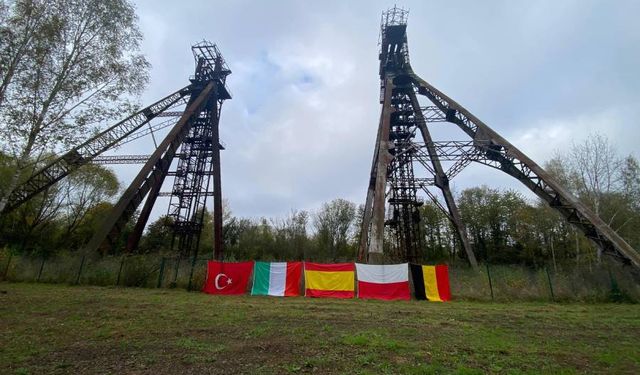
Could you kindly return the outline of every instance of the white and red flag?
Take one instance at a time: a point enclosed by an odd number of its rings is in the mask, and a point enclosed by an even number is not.
[[[365,299],[398,300],[410,300],[410,292],[408,272],[408,263],[389,265],[380,265],[360,264],[356,263],[356,268],[358,283],[358,298]]]
[[[245,294],[247,290],[247,286],[253,269],[253,261],[241,262],[229,262],[209,261],[207,276],[203,289],[204,293],[229,295],[240,294]]]

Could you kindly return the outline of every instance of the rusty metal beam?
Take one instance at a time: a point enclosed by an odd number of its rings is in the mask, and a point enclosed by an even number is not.
[[[369,234],[371,223],[373,202],[375,189],[376,175],[377,161],[382,129],[382,117],[384,113],[381,112],[376,139],[374,146],[374,154],[372,160],[369,182],[363,213],[359,245],[357,257],[359,262],[367,262],[367,254],[369,243]],[[384,99],[384,91],[381,100],[381,103]]]
[[[191,102],[180,119],[158,147],[135,178],[99,228],[85,247],[85,251],[90,253],[101,249],[103,253],[109,252],[119,242],[121,232],[149,191],[160,185],[165,177],[172,160],[178,148],[187,134],[191,125],[190,120],[193,115],[199,113],[214,88],[214,83],[210,82],[198,95],[196,99]]]
[[[393,111],[391,104],[391,99],[394,87],[393,78],[387,77],[384,81],[384,88],[383,105],[380,123],[380,137],[377,146],[376,170],[373,195],[372,207],[371,232],[368,247],[368,263],[381,263],[383,260],[384,241],[385,201],[385,196],[388,168],[391,158],[389,151],[390,118]]]
[[[411,71],[411,76],[417,87],[420,94],[425,96],[446,114],[447,121],[455,124],[473,139],[475,146],[485,159],[484,163],[500,170],[516,178],[578,228],[606,254],[610,255],[636,267],[640,269],[640,254],[634,249],[599,217],[562,186],[537,164],[505,139],[459,104],[422,79]]]
[[[90,162],[99,155],[117,145],[139,130],[160,113],[175,105],[191,94],[192,86],[189,85],[146,107],[105,130],[54,160],[35,173],[26,181],[15,189],[9,196],[2,212],[6,213],[11,211],[33,197],[51,186],[82,166]]]
[[[410,97],[418,125],[434,171],[435,182],[435,186],[441,190],[447,207],[449,212],[449,217],[456,230],[460,242],[470,264],[474,269],[478,270],[478,264],[474,253],[467,235],[466,229],[461,218],[460,214],[449,186],[449,180],[440,162],[437,151],[422,112],[415,92],[411,89]]]

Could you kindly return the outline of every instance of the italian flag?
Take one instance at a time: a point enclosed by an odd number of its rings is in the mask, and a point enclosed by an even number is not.
[[[300,296],[300,282],[302,270],[302,262],[264,262],[256,261],[254,267],[254,280],[251,295],[287,296]]]

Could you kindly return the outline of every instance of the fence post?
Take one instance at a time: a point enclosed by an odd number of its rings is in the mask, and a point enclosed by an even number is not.
[[[121,259],[121,260],[117,277],[116,285],[117,287],[120,283],[121,276],[121,272],[122,272],[125,260],[125,255],[123,255]]]
[[[492,302],[494,299],[494,293],[492,284],[492,280],[490,271],[488,261],[486,264],[485,262],[487,272],[491,296]]]
[[[175,288],[177,285],[177,281],[180,263],[181,261],[181,256],[177,256],[176,259],[176,263],[175,270],[174,279],[171,285],[172,288]]]
[[[197,253],[196,253],[193,258],[191,267],[189,279],[188,286],[187,290],[190,291],[192,290],[192,279],[195,266],[195,265],[197,261]]]
[[[6,267],[5,268],[3,275],[3,280],[6,280],[9,268],[10,268],[10,264],[12,259],[13,254],[10,251]]]
[[[161,287],[164,274],[165,262],[165,257],[162,257],[160,267],[158,280],[157,284],[157,288],[159,288]]]
[[[86,255],[83,255],[78,272],[76,279],[76,280],[75,284],[78,285],[80,280],[81,274],[85,261]]]
[[[610,278],[610,284],[611,288],[609,294],[609,298],[611,302],[622,302],[624,299],[623,293],[620,289],[616,279],[611,271],[610,267],[606,267]]]
[[[45,263],[46,257],[43,256],[42,262],[41,263],[41,267],[40,267],[36,281],[36,282],[40,282],[41,277],[43,270],[44,265]]]
[[[552,301],[555,301],[555,299],[553,287],[552,282],[549,271],[547,266],[545,266],[545,270],[546,272],[549,285],[550,292]]]

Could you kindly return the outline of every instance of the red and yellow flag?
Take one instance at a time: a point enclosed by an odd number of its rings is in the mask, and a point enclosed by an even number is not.
[[[345,298],[354,298],[355,294],[355,268],[353,263],[348,263],[326,264],[304,262],[305,284],[305,296],[312,297]]]

